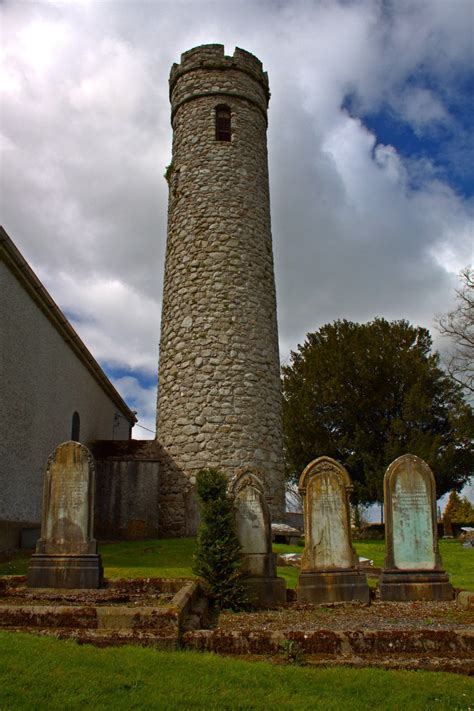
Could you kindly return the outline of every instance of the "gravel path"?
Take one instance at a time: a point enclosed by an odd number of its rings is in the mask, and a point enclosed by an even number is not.
[[[352,629],[398,629],[402,630],[413,629],[474,629],[474,610],[464,609],[454,602],[429,602],[421,601],[408,603],[390,602],[373,602],[370,606],[357,603],[339,603],[316,606],[294,603],[276,610],[268,610],[244,613],[221,613],[216,629],[223,631],[264,630],[274,631],[283,630],[294,630],[309,631],[317,629],[347,630]]]

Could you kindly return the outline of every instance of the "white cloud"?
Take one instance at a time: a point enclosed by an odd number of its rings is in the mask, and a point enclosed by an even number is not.
[[[127,284],[117,279],[105,279],[99,276],[91,275],[79,281],[65,272],[55,273],[53,277],[40,269],[36,269],[39,276],[67,313],[70,321],[95,357],[108,366],[135,369],[151,375],[155,374],[157,367],[157,347],[159,335],[159,324],[160,304],[135,290]]]
[[[433,92],[427,89],[418,87],[410,88],[403,91],[400,97],[399,107],[399,111],[407,123],[409,123],[417,134],[422,134],[431,128],[441,123],[449,123],[449,116],[441,100],[435,96]]]
[[[349,93],[358,111],[388,110],[420,134],[454,124],[445,103],[460,76],[471,67],[470,2],[404,1],[391,4],[376,2],[243,2],[35,3],[2,3],[4,51],[1,130],[2,170],[2,213],[5,227],[63,308],[76,315],[76,328],[100,361],[149,374],[155,372],[166,231],[167,191],[163,173],[170,159],[171,137],[167,81],[170,67],[186,49],[204,42],[223,42],[229,54],[237,44],[260,57],[270,77],[269,148],[273,232],[282,359],[308,332],[338,317],[364,321],[377,315],[430,325],[434,314],[451,308],[456,282],[453,272],[470,260],[472,248],[472,205],[455,193],[431,159],[405,159],[389,141],[382,145],[363,123],[343,109]],[[431,86],[416,79],[420,72],[431,80]],[[124,379],[121,388],[133,387]]]

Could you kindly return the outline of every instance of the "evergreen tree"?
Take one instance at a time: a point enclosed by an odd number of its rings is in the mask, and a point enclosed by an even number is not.
[[[383,476],[388,465],[401,454],[409,453],[417,455],[426,461],[435,473],[438,497],[452,489],[460,489],[474,468],[474,451],[472,440],[474,421],[472,410],[463,398],[460,387],[439,366],[439,355],[431,352],[431,337],[426,329],[412,326],[405,321],[388,322],[382,318],[366,324],[337,321],[307,335],[305,343],[292,353],[290,364],[283,367],[283,420],[287,474],[290,479],[296,480],[306,465],[321,454],[331,456],[347,467],[355,486],[354,502],[369,503],[383,499]]]
[[[462,523],[467,524],[474,523],[474,507],[466,497],[461,498],[456,491],[451,491],[444,513],[444,518],[449,518],[451,522]]]
[[[197,552],[195,556],[194,572],[201,580],[205,591],[217,608],[243,609],[246,605],[246,595],[241,576],[241,549],[237,536],[234,510],[232,501],[227,497],[227,479],[224,474],[214,469],[206,469],[199,472],[196,479],[196,491],[200,501],[201,521],[197,538]]]
[[[443,516],[445,519],[449,519],[451,522],[458,521],[461,509],[461,500],[459,494],[454,490],[450,492],[450,493],[446,507]]]
[[[462,497],[461,504],[459,516],[459,520],[461,523],[470,524],[474,523],[474,507],[466,497]]]

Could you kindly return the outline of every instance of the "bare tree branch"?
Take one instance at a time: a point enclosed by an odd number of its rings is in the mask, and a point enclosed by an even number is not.
[[[461,386],[470,392],[474,392],[474,270],[469,266],[461,271],[460,276],[462,284],[460,289],[456,290],[457,307],[452,311],[436,317],[435,322],[440,334],[450,338],[452,342],[451,351],[446,362],[446,366],[449,373]]]

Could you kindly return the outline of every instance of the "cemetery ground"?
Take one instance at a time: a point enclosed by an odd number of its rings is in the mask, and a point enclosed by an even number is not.
[[[23,634],[0,632],[0,708],[7,710],[33,709],[68,710],[89,708],[112,709],[164,709],[168,711],[190,709],[206,711],[232,709],[290,709],[294,711],[318,708],[332,710],[394,709],[468,711],[474,707],[474,682],[467,677],[439,672],[397,672],[374,669],[316,669],[294,666],[277,666],[262,662],[251,662],[192,652],[163,652],[137,647],[98,649],[69,642]]]
[[[146,577],[179,578],[192,578],[193,555],[195,548],[195,538],[180,538],[178,539],[160,539],[140,541],[129,541],[117,543],[101,543],[100,548],[106,577],[112,579]],[[474,548],[463,548],[458,540],[452,539],[443,539],[439,542],[444,568],[449,574],[453,586],[474,592]],[[385,546],[383,540],[355,540],[354,545],[358,554],[373,561],[375,567],[383,567]],[[11,555],[0,556],[0,575],[26,575],[30,554],[24,552]],[[295,588],[299,570],[291,567],[278,567],[278,575],[286,579],[288,587]],[[301,553],[304,549],[300,546],[291,546],[283,544],[274,544],[273,549],[275,553]]]
[[[320,627],[330,628],[336,634],[345,629],[392,630],[397,634],[429,629],[433,632],[474,629],[474,610],[462,608],[455,603],[379,603],[368,606],[353,604],[313,606],[295,604],[277,610],[221,614],[216,630],[225,641],[247,628],[271,636],[288,627],[294,629],[296,638],[263,655],[250,653],[239,658],[192,651],[163,651],[135,646],[101,649],[68,641],[18,632],[0,631],[0,709],[102,707],[100,708],[226,709],[261,709],[273,706],[295,709],[319,708],[335,709],[398,708],[403,705],[411,709],[474,709],[474,680],[462,674],[425,671],[404,671],[373,668],[379,660],[359,661],[359,668],[327,668],[317,665],[298,642],[298,633],[304,635],[303,630]],[[100,548],[106,577],[110,579],[155,577],[168,578],[191,578],[195,539],[168,539],[101,544]],[[463,548],[457,540],[440,540],[440,548],[444,566],[455,587],[474,591],[474,548]],[[383,565],[384,541],[354,541],[357,553],[374,561],[375,568]],[[29,555],[18,554],[0,561],[0,575],[25,575]],[[290,589],[296,585],[297,568],[279,567],[278,574],[284,576]],[[275,544],[275,553],[302,552],[302,547]],[[205,649],[198,638],[194,648]],[[456,671],[464,672],[461,659]]]

